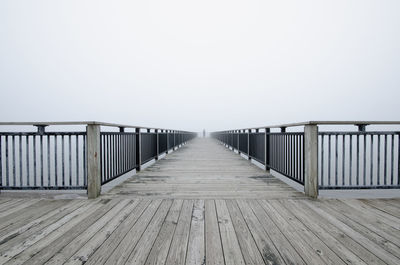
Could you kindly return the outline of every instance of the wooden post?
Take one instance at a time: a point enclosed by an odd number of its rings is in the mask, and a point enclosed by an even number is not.
[[[270,134],[270,128],[265,128],[265,147],[264,145],[265,151],[265,162],[264,160],[265,165],[265,169],[269,174],[270,170],[270,166],[269,168],[270,160],[269,154],[270,142],[270,137],[269,132]]]
[[[318,125],[305,125],[304,130],[304,166],[305,170],[304,181],[304,190],[306,195],[314,198],[318,198]]]
[[[156,155],[155,160],[158,160],[159,156],[159,136],[158,129],[155,129],[156,137]]]
[[[91,199],[97,198],[101,192],[101,170],[100,155],[101,151],[100,140],[100,125],[87,125],[86,129],[87,135],[87,181],[88,185],[87,186],[87,190],[88,198]]]
[[[136,153],[135,151],[136,157],[136,162],[137,168],[136,166],[136,171],[140,171],[141,169],[141,135],[140,128],[136,128],[135,130],[136,134]]]

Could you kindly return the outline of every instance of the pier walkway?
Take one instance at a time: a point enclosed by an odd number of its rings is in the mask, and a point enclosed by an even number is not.
[[[4,194],[0,195],[0,264],[203,264],[400,264],[400,199],[340,199],[310,199],[264,171],[210,139],[195,139],[177,151],[172,153],[113,189],[96,199],[41,199],[11,198]]]

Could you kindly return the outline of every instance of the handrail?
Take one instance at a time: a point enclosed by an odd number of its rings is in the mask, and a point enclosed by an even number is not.
[[[0,126],[41,126],[62,125],[96,125],[108,127],[128,128],[137,129],[141,129],[162,130],[167,130],[179,132],[192,133],[188,131],[186,131],[166,128],[152,127],[140,126],[121,124],[104,122],[96,121],[70,121],[60,122],[50,121],[48,122],[0,122]]]
[[[276,125],[270,125],[255,127],[240,128],[227,130],[215,131],[216,133],[240,130],[249,130],[270,128],[283,128],[294,127],[310,125],[356,125],[354,126],[363,125],[365,126],[370,125],[400,125],[400,121],[307,121],[303,122],[291,123]]]

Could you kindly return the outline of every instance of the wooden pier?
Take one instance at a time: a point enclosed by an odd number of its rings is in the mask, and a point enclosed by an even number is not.
[[[210,264],[400,264],[400,199],[310,199],[264,171],[210,139],[195,139],[177,151],[170,154],[115,188],[96,199],[32,199],[8,197],[6,193],[0,195],[0,264]]]

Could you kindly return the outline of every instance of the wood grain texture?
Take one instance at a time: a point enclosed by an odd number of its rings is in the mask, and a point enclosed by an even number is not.
[[[90,265],[105,264],[263,264],[400,264],[400,199],[327,199],[311,200],[252,164],[210,140],[197,139],[95,200],[7,198],[0,194],[0,264],[86,264]]]

